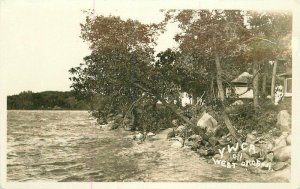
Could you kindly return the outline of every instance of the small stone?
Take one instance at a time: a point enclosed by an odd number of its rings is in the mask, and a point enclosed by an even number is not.
[[[198,148],[197,153],[202,156],[207,156],[208,155],[208,151],[203,149],[199,149]]]
[[[246,142],[252,144],[254,144],[257,139],[255,135],[248,133],[250,134],[247,134],[246,138]]]
[[[147,132],[147,137],[151,137],[155,136],[155,134],[151,132],[149,132],[148,134]]]
[[[134,139],[137,140],[142,140],[144,136],[142,133],[139,133],[135,135]]]
[[[182,147],[182,143],[179,141],[174,141],[172,144],[173,148],[174,147],[180,148],[179,147],[181,148]]]
[[[175,131],[174,130],[170,131],[167,135],[167,139],[174,137],[175,137]]]
[[[272,153],[268,153],[268,155],[267,153],[265,157],[266,161],[271,162],[272,162],[274,158],[274,154]]]

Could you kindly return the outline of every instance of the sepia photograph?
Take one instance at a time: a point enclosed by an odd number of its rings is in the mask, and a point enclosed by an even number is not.
[[[120,5],[99,0],[75,1],[0,0],[1,56],[1,70],[4,80],[5,115],[1,115],[6,125],[1,153],[5,160],[1,161],[1,178],[5,178],[5,182],[19,183],[44,182],[80,182],[90,183],[107,182],[133,182],[235,183],[292,183],[292,139],[293,99],[293,26],[294,15],[292,10],[283,10],[223,8],[207,8],[199,6],[183,8],[160,6],[146,8],[142,3],[129,1]]]

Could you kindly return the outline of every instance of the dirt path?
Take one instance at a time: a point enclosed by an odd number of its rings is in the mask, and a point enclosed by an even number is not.
[[[120,155],[132,156],[138,159],[138,166],[140,173],[134,178],[128,179],[125,181],[180,181],[209,182],[288,182],[289,168],[287,168],[279,172],[273,172],[266,174],[262,174],[260,175],[251,173],[244,168],[240,167],[228,169],[218,165],[210,164],[203,158],[199,157],[199,155],[187,148],[183,148],[173,145],[173,142],[166,139],[167,134],[170,130],[166,130],[156,135],[156,140],[151,141],[147,141],[141,144],[136,144],[128,150],[124,151]]]

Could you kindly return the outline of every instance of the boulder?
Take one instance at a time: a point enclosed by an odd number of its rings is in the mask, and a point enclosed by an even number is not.
[[[291,145],[291,134],[289,134],[286,139],[286,141],[287,145]]]
[[[274,148],[272,150],[274,151],[279,148],[286,146],[287,146],[287,140],[288,134],[287,132],[283,132],[281,136],[276,139],[274,143]]]
[[[291,146],[285,146],[280,148],[279,148],[274,151],[274,159],[277,161],[283,162],[288,161],[291,157]]]
[[[207,113],[204,113],[200,119],[198,120],[197,125],[199,127],[202,129],[203,129],[210,133],[214,133],[218,127],[218,123],[217,122],[212,116]]]
[[[284,131],[289,132],[291,128],[291,117],[287,110],[283,110],[279,112],[277,116],[277,121],[276,125],[282,130],[280,131]]]
[[[277,171],[282,170],[286,167],[287,167],[288,164],[284,162],[277,162],[272,165],[273,170]]]

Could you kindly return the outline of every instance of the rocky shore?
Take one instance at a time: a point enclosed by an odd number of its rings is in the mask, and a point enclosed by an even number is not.
[[[118,155],[125,156],[139,156],[138,165],[139,169],[144,173],[137,178],[132,178],[128,180],[157,181],[202,181],[243,182],[289,182],[290,178],[291,160],[291,152],[290,115],[286,110],[279,112],[277,119],[277,126],[281,129],[281,134],[278,138],[271,133],[265,134],[258,134],[255,130],[247,134],[244,141],[233,143],[232,142],[229,134],[218,138],[213,135],[208,139],[202,139],[198,134],[193,134],[186,138],[184,137],[189,131],[187,127],[182,125],[175,128],[170,128],[155,134],[151,132],[146,133],[136,132],[127,136],[126,138],[133,141],[134,145],[128,150],[123,151]],[[204,114],[198,122],[198,126],[206,129],[207,133],[216,131],[217,124],[213,117]]]

